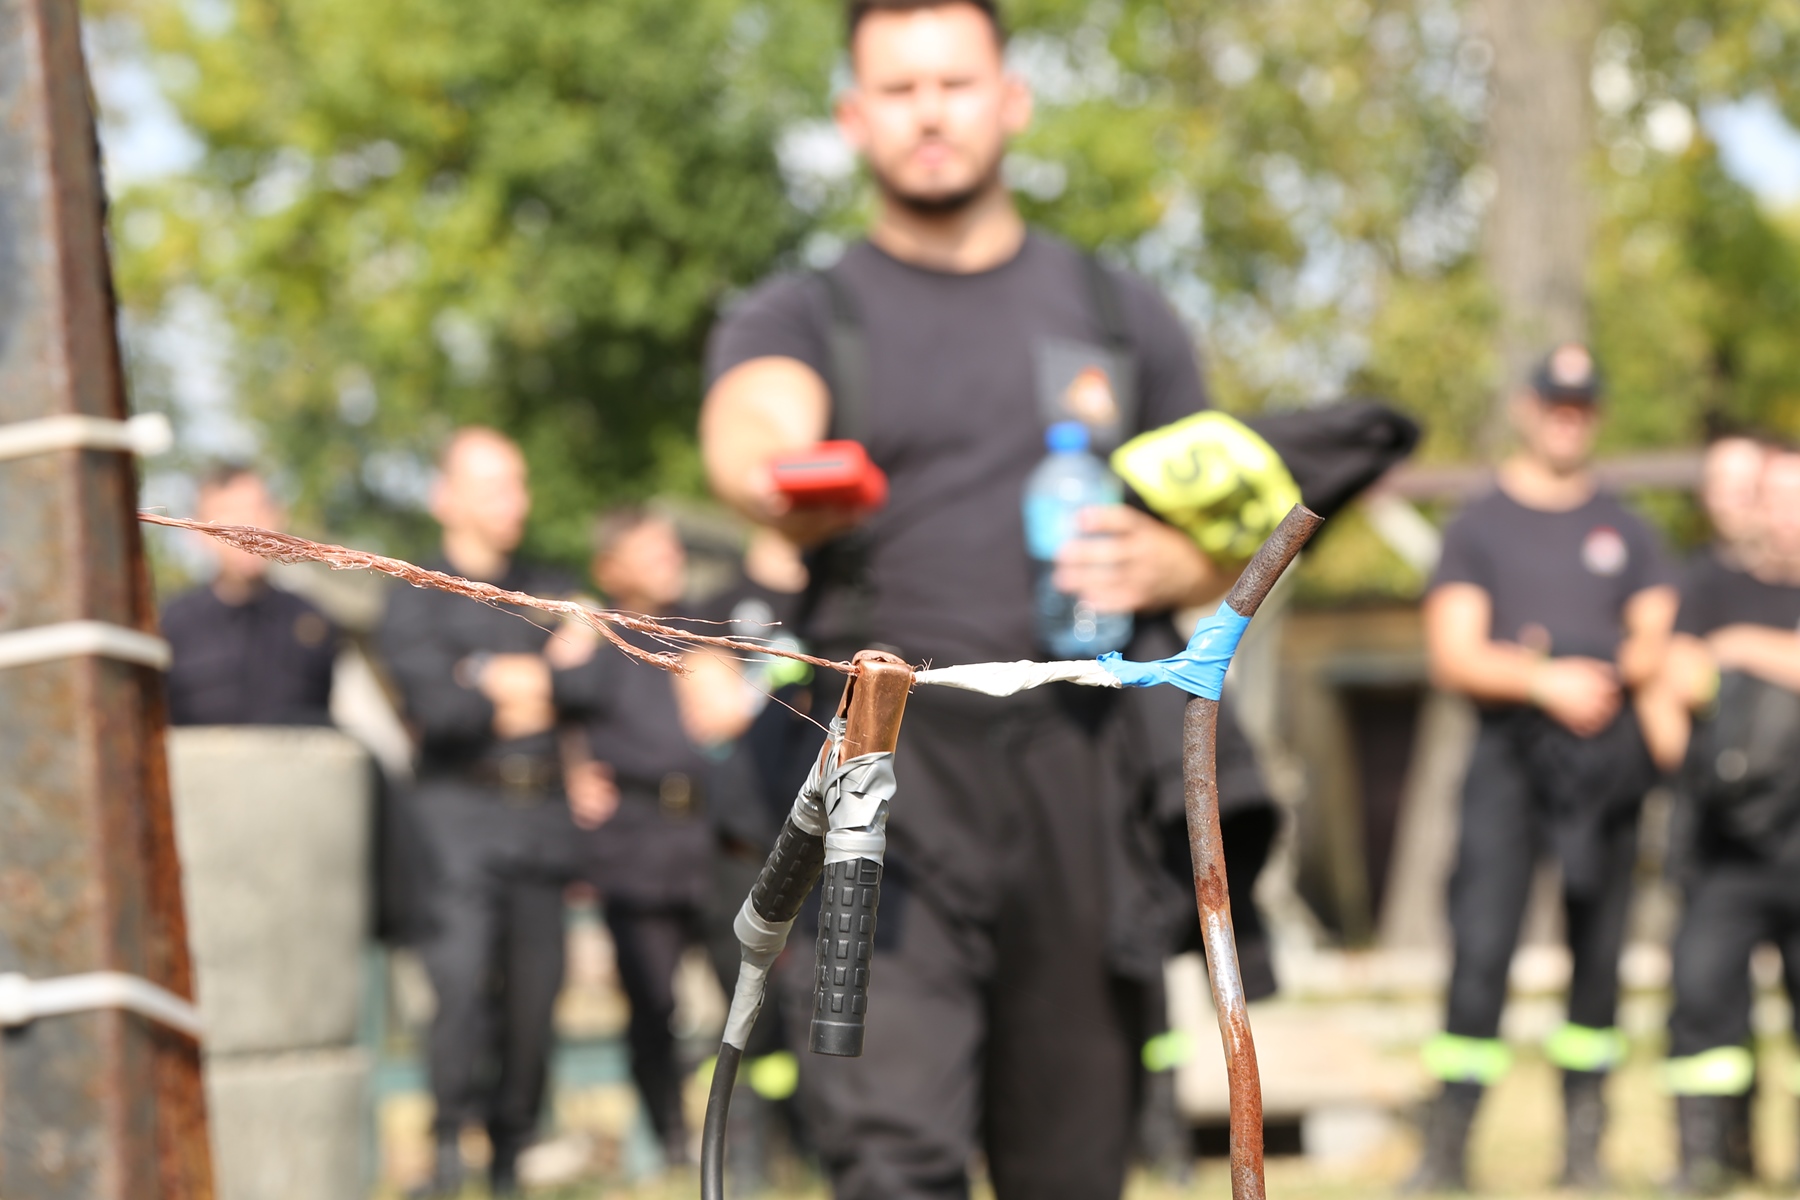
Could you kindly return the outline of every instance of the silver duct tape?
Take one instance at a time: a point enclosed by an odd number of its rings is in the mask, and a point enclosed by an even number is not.
[[[881,752],[860,756],[837,766],[826,782],[825,799],[831,827],[825,835],[825,864],[860,858],[882,861],[885,851],[885,827],[891,802],[897,789],[892,752]]]
[[[769,968],[767,964],[756,964],[746,960],[741,964],[721,1041],[741,1051],[745,1049],[764,1001]]]
[[[869,859],[879,863],[884,860],[886,841],[885,829],[868,830],[836,830],[826,833],[824,863],[830,864],[858,859]]]
[[[740,942],[742,957],[722,1040],[740,1050],[744,1049],[762,1007],[770,968],[786,944],[793,922],[770,922],[756,912],[751,900],[747,896],[734,922],[734,932]]]

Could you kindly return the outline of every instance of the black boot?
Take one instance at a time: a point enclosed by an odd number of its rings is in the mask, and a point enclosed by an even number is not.
[[[1565,1111],[1565,1166],[1558,1186],[1587,1191],[1601,1190],[1608,1186],[1605,1173],[1600,1163],[1600,1145],[1606,1121],[1606,1109],[1604,1096],[1605,1072],[1564,1071],[1563,1084]]]
[[[1753,1084],[1752,1090],[1738,1096],[1729,1097],[1725,1130],[1724,1163],[1733,1180],[1752,1180],[1756,1178],[1753,1129],[1755,1092]]]
[[[408,1194],[416,1200],[441,1200],[458,1196],[464,1188],[465,1172],[457,1137],[441,1137],[437,1140],[434,1155],[432,1176],[427,1183]]]
[[[1424,1127],[1424,1152],[1420,1165],[1403,1187],[1409,1193],[1467,1191],[1466,1157],[1470,1130],[1485,1089],[1481,1084],[1460,1082],[1446,1083],[1428,1111]]]
[[[518,1170],[519,1158],[530,1143],[530,1139],[511,1135],[489,1133],[492,1152],[489,1168],[490,1194],[497,1199],[521,1196]]]
[[[1670,1189],[1682,1195],[1716,1195],[1728,1190],[1732,1174],[1727,1164],[1727,1132],[1733,1098],[1716,1096],[1678,1096],[1676,1100],[1680,1169]]]

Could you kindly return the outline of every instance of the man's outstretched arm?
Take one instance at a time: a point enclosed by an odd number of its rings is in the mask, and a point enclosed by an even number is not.
[[[713,492],[725,503],[755,523],[773,527],[800,546],[812,546],[854,526],[862,514],[836,507],[797,508],[775,488],[771,464],[782,456],[805,451],[825,437],[829,425],[830,401],[826,384],[815,370],[795,358],[772,356],[746,360],[723,374],[707,393],[701,413],[700,436],[703,463]]]

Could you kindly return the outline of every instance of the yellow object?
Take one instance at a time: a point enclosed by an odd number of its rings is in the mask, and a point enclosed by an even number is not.
[[[797,1058],[792,1054],[782,1050],[751,1060],[748,1064],[748,1080],[752,1088],[759,1096],[772,1101],[780,1101],[791,1097],[797,1089],[799,1075]]]
[[[1712,1049],[1695,1055],[1668,1059],[1663,1066],[1664,1083],[1669,1092],[1678,1095],[1740,1096],[1750,1091],[1755,1081],[1755,1059],[1749,1048],[1742,1046],[1726,1046]]]
[[[1256,432],[1224,413],[1204,412],[1134,438],[1114,452],[1110,461],[1115,472],[1160,516],[1191,535],[1203,551],[1217,560],[1234,562],[1248,560],[1302,496],[1280,456]]]

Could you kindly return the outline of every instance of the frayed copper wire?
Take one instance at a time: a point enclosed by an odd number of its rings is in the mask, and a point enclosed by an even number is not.
[[[287,563],[318,562],[334,570],[373,570],[416,587],[437,589],[492,605],[509,605],[532,608],[587,625],[631,658],[677,674],[686,674],[688,669],[679,654],[653,652],[637,647],[618,633],[619,628],[645,633],[665,642],[722,648],[745,653],[783,657],[854,676],[855,666],[741,638],[700,634],[664,624],[639,615],[595,608],[578,601],[546,599],[424,568],[405,561],[251,526],[208,523],[140,511],[139,518],[146,523],[194,531],[271,561]]]

